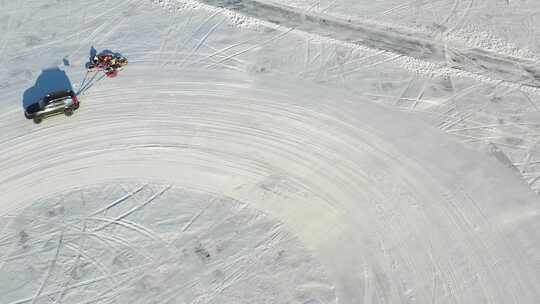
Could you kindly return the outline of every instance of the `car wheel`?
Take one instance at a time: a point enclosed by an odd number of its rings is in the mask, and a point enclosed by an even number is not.
[[[42,117],[39,116],[35,116],[33,119],[34,123],[38,124],[42,122]]]
[[[73,109],[71,108],[68,108],[64,109],[64,114],[67,116],[71,116],[73,113]]]

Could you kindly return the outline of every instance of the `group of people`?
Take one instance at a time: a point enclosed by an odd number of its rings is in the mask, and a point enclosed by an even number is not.
[[[108,77],[115,77],[118,75],[118,71],[122,70],[124,66],[126,66],[128,62],[126,58],[115,54],[106,53],[104,54],[96,55],[92,58],[88,67],[89,70],[103,70]]]

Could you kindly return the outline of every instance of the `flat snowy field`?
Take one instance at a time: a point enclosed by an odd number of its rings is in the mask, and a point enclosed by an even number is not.
[[[0,10],[0,303],[291,303],[312,304],[335,303],[540,303],[540,3],[535,0],[438,0],[434,1],[302,0],[160,0],[84,1],[2,0]],[[79,96],[81,107],[72,117],[55,116],[36,125],[22,115],[24,107],[50,91],[69,88],[79,91],[86,84]],[[130,65],[115,78],[86,75],[85,64],[92,52],[109,49],[128,57]]]

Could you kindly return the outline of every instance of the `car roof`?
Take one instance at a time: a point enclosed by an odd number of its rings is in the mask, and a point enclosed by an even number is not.
[[[58,91],[52,92],[46,95],[44,99],[45,101],[49,101],[62,98],[71,97],[72,93],[72,91],[70,90],[66,90],[62,91]]]

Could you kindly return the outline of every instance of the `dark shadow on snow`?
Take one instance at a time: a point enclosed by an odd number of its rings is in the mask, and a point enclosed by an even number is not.
[[[97,54],[97,50],[93,47],[95,46],[91,46],[89,54],[89,58],[90,62]]]
[[[22,104],[25,109],[30,105],[38,101],[42,98],[49,93],[56,91],[65,90],[72,90],[72,85],[70,81],[65,72],[57,67],[43,70],[36,80],[34,86],[28,89],[23,93],[23,97]]]

